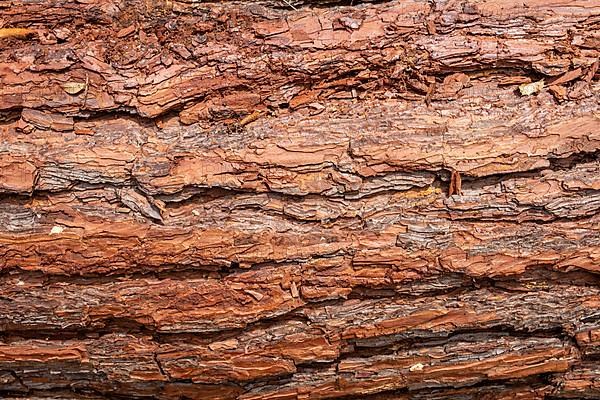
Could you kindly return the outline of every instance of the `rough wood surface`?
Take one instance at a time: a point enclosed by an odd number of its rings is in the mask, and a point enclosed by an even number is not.
[[[600,398],[600,82],[600,3],[592,0],[565,1],[403,0],[382,1],[286,0],[201,2],[177,0],[8,0],[0,3],[0,397],[4,399],[254,399],[519,399]]]

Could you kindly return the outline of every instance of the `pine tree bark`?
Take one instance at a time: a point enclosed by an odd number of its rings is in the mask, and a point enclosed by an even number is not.
[[[102,399],[125,398],[180,399],[543,399],[600,398],[600,85],[598,81],[600,5],[597,1],[393,0],[389,1],[283,0],[204,2],[176,0],[8,0],[0,6],[0,397],[8,399]]]

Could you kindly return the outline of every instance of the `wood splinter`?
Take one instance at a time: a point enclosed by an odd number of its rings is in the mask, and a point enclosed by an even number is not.
[[[461,177],[459,172],[455,170],[452,170],[450,179],[449,192],[449,196],[456,195],[462,195],[462,191],[461,188],[462,186],[462,182]]]
[[[36,33],[36,31],[32,29],[26,28],[0,28],[0,38],[8,38],[12,37],[21,38],[25,38],[32,35]]]
[[[249,115],[245,117],[239,122],[239,126],[245,126],[255,121],[261,116],[262,112],[257,110],[258,111],[255,111]]]

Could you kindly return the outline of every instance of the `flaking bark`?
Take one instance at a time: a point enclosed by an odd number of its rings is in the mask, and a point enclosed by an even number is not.
[[[599,398],[600,323],[600,106],[598,75],[600,5],[592,1],[549,2],[543,1],[296,1],[224,2],[104,0],[89,1],[11,0],[0,5],[0,397],[13,400],[145,398],[160,399],[518,399]],[[518,86],[535,83],[535,91],[523,96]]]

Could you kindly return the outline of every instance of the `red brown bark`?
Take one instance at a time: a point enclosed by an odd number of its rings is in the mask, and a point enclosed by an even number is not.
[[[89,1],[11,0],[0,6],[0,397],[10,399],[95,399],[124,398],[181,399],[543,399],[599,397],[600,301],[600,86],[598,82],[600,5],[592,1],[395,1],[373,2],[301,1],[222,2],[93,0]]]

